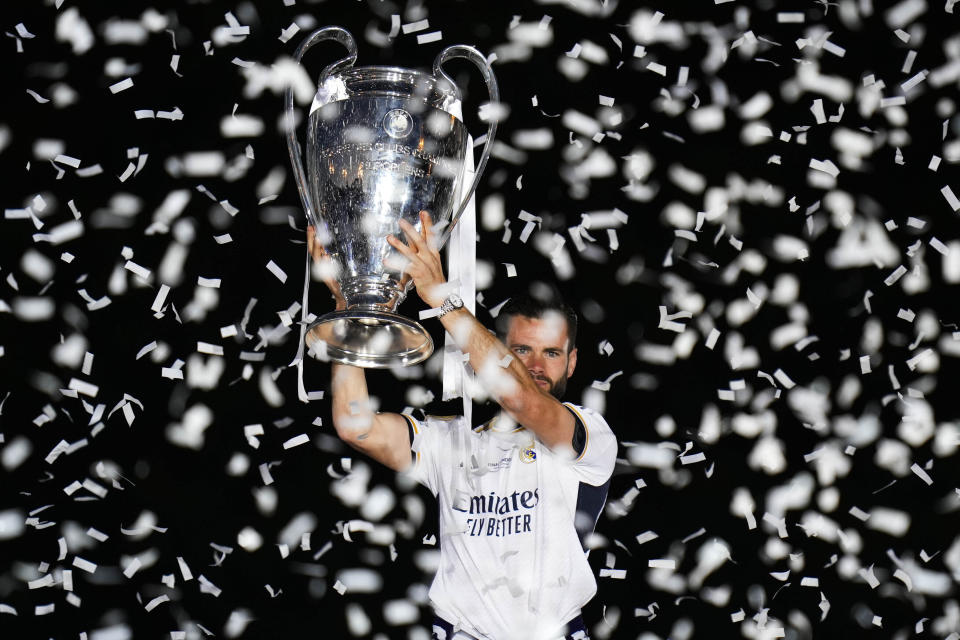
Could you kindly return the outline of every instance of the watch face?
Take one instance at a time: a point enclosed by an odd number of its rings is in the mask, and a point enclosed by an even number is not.
[[[452,293],[448,298],[451,305],[455,308],[460,308],[463,306],[463,302],[460,296],[456,293]]]

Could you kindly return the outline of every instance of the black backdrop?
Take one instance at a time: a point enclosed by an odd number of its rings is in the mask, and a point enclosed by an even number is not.
[[[479,190],[480,319],[518,288],[554,285],[581,311],[580,362],[567,397],[601,409],[621,440],[620,460],[590,554],[600,591],[584,613],[594,638],[831,637],[850,632],[878,637],[945,637],[958,630],[957,411],[953,397],[960,332],[953,286],[960,278],[956,215],[958,41],[951,4],[919,2],[460,2],[265,2],[77,3],[5,4],[0,125],[0,181],[4,215],[0,237],[0,458],[4,474],[0,521],[0,624],[4,637],[355,637],[426,638],[436,512],[429,495],[353,455],[334,438],[327,400],[296,400],[296,327],[284,334],[282,314],[301,298],[304,224],[279,128],[285,67],[297,43],[314,27],[338,23],[356,34],[361,63],[427,67],[443,45],[466,42],[492,55],[506,108],[493,158]],[[370,375],[370,384],[385,410],[417,405],[441,393],[436,363]],[[450,65],[474,107],[486,99],[479,75],[463,62]],[[582,214],[625,213],[613,240],[605,225],[582,228]],[[311,78],[341,51],[326,43],[307,54]],[[326,389],[327,367],[307,362],[307,388]],[[310,311],[322,314],[330,303],[317,282]],[[522,211],[541,218],[526,243]],[[467,125],[478,136],[485,127],[468,108]],[[163,284],[170,287],[159,314],[151,309]],[[411,298],[400,310],[414,316],[422,305]],[[649,567],[657,559],[673,559],[674,570]],[[284,283],[265,266],[271,260],[288,276]],[[418,36],[438,31],[441,39],[419,45]],[[390,30],[426,19],[421,31]],[[286,43],[280,37],[294,22],[301,27]],[[284,449],[300,433],[309,443]],[[450,410],[434,399],[426,411]]]

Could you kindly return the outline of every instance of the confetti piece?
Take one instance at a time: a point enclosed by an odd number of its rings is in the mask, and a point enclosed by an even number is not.
[[[765,512],[763,516],[763,520],[776,528],[779,537],[784,538],[788,537],[786,526],[785,518],[777,518],[768,512]]]
[[[949,205],[954,212],[960,211],[960,199],[958,199],[949,185],[945,185],[941,190],[941,192]]]
[[[608,577],[614,579],[625,579],[628,572],[624,569],[617,569],[601,568],[599,572],[599,577]]]
[[[401,28],[403,34],[407,35],[408,34],[423,31],[429,28],[429,20],[425,19],[417,21],[403,24]]]
[[[178,566],[181,572],[182,577],[184,581],[189,581],[193,579],[192,573],[189,567],[182,557],[177,557]]]
[[[681,464],[684,465],[692,464],[705,461],[706,459],[705,454],[701,452],[701,453],[683,456],[680,457]]]
[[[132,78],[128,78],[113,84],[109,87],[110,93],[116,94],[129,88],[133,86],[133,82]]]
[[[96,573],[97,565],[78,556],[75,556],[72,562],[72,566],[78,568],[91,574]]]
[[[651,71],[665,77],[667,73],[667,67],[661,64],[652,61],[648,63],[646,68]]]
[[[287,440],[283,444],[283,448],[286,450],[309,442],[309,437],[305,434],[300,434],[296,436]]]
[[[99,387],[91,383],[73,378],[71,378],[67,388],[74,390],[81,394],[91,397],[96,397],[99,392]]]
[[[917,463],[913,463],[909,469],[929,486],[933,484],[933,480],[925,470],[920,467]]]
[[[647,531],[637,535],[636,538],[638,544],[643,544],[658,538],[657,534],[651,531]]]
[[[269,271],[282,283],[286,283],[287,276],[285,272],[271,259],[266,266]]]
[[[201,574],[198,577],[198,581],[200,585],[200,592],[208,594],[218,597],[222,594],[222,590],[211,582]]]
[[[810,168],[825,173],[834,178],[838,176],[840,172],[838,167],[830,160],[822,160],[811,159],[809,165]]]
[[[128,259],[124,266],[125,269],[131,272],[135,275],[145,280],[149,280],[151,275],[151,271],[137,264]]]
[[[692,318],[692,313],[688,311],[682,311],[672,314],[667,314],[667,306],[659,306],[660,320],[659,318],[658,328],[679,333],[683,333],[686,329],[686,325],[675,321],[677,319],[683,319]]]
[[[436,31],[429,33],[425,34],[421,34],[417,36],[417,41],[418,45],[426,44],[438,41],[442,39],[442,31]]]
[[[270,464],[264,463],[259,465],[259,470],[263,484],[268,486],[274,482],[272,475],[269,468]]]
[[[44,104],[51,102],[49,99],[45,98],[36,92],[30,89],[28,89],[25,91],[39,103]]]
[[[674,570],[676,567],[676,561],[673,559],[650,559],[648,562],[648,567],[651,568],[665,569]]]
[[[155,312],[160,312],[164,305],[167,296],[170,290],[169,286],[163,283],[158,291],[156,296],[150,309]]]

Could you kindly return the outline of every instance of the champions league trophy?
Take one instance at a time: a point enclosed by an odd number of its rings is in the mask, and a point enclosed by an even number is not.
[[[483,73],[491,104],[499,101],[498,86],[489,63],[478,50],[461,44],[444,48],[435,59],[432,74],[400,67],[374,66],[354,67],[358,51],[352,34],[340,27],[329,26],[314,31],[299,46],[294,54],[298,64],[308,48],[323,40],[335,40],[348,50],[348,56],[328,65],[320,74],[317,91],[308,117],[305,172],[293,123],[293,89],[286,89],[285,106],[287,144],[299,193],[308,219],[337,270],[335,279],[346,302],[346,309],[325,314],[308,327],[305,341],[312,355],[360,367],[381,368],[419,363],[431,355],[434,341],[420,324],[394,311],[412,284],[411,278],[384,265],[384,258],[403,259],[386,241],[388,233],[402,238],[398,221],[403,218],[420,230],[419,212],[430,212],[441,247],[445,243],[476,189],[488,158],[496,129],[495,119],[491,119],[473,182],[464,193],[464,178],[469,138],[461,114],[460,91],[440,65],[453,58],[467,58]]]

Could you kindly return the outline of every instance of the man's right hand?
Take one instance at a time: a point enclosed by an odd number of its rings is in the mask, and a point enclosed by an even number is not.
[[[314,261],[321,266],[322,280],[331,292],[336,304],[336,310],[340,311],[346,309],[346,302],[341,291],[340,286],[335,277],[337,266],[327,253],[321,243],[317,241],[314,226],[307,226],[307,243],[308,249]]]

